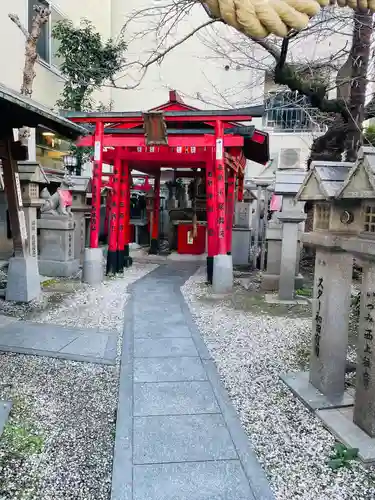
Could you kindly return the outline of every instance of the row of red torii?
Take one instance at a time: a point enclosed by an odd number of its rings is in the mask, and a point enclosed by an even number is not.
[[[238,201],[242,201],[244,174],[247,158],[265,165],[269,159],[269,148],[268,135],[252,126],[241,125],[241,122],[251,122],[253,116],[262,116],[263,106],[233,110],[202,111],[183,103],[175,91],[171,91],[168,102],[145,113],[138,112],[66,113],[69,120],[86,125],[91,134],[79,140],[78,146],[91,146],[94,150],[94,162],[92,184],[92,203],[90,229],[90,243],[85,252],[83,280],[91,284],[97,284],[103,279],[102,252],[99,246],[100,211],[103,163],[113,165],[109,232],[108,239],[107,272],[120,272],[132,263],[129,252],[130,236],[130,204],[131,170],[137,170],[155,178],[150,253],[157,253],[159,224],[161,168],[191,168],[193,172],[200,169],[199,175],[205,178],[206,186],[207,233],[207,277],[218,293],[231,287],[233,278],[231,251],[233,214],[236,195]]]

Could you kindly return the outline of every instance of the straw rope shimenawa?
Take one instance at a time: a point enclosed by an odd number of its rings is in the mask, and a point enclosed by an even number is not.
[[[213,17],[221,19],[227,24],[253,38],[264,38],[271,34],[281,37],[286,37],[291,29],[298,31],[306,28],[311,18],[319,13],[322,7],[330,5],[337,5],[341,7],[348,7],[365,11],[368,10],[375,12],[375,0],[201,0],[209,9]]]

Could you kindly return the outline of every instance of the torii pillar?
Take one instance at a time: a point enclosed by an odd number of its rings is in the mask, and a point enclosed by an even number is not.
[[[96,125],[94,140],[94,160],[92,186],[92,201],[90,227],[90,241],[89,248],[85,249],[83,265],[82,281],[93,286],[100,284],[103,280],[104,271],[103,266],[103,253],[101,248],[99,248],[100,209],[101,203],[101,184],[103,156],[104,123],[99,121]]]
[[[213,278],[213,290],[215,294],[222,294],[231,293],[233,286],[233,266],[232,255],[227,255],[226,224],[225,182],[224,138],[224,130],[222,121],[217,121],[215,125],[216,152],[215,165],[217,200],[217,217],[218,239],[218,253],[214,259]]]

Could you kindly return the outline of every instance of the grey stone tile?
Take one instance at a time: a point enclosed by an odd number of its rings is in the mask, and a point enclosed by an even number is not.
[[[170,323],[162,324],[150,324],[147,326],[142,327],[136,326],[134,328],[134,332],[135,338],[164,338],[183,337],[187,338],[192,336],[188,326],[187,326],[181,322],[174,324]]]
[[[134,467],[134,500],[255,500],[239,461],[233,460],[229,461],[204,462],[151,465],[140,465]]]
[[[0,328],[2,328],[9,325],[10,324],[15,322],[19,320],[18,319],[13,317],[0,314]]]
[[[20,347],[32,349],[39,349],[49,351],[60,351],[66,345],[71,342],[79,336],[80,332],[73,329],[67,329],[53,325],[35,324],[20,321],[9,325],[4,329],[0,331],[0,346],[16,347]]]
[[[134,348],[134,357],[160,357],[191,356],[196,357],[198,354],[193,341],[191,338],[163,338],[159,339],[135,339]]]
[[[181,308],[178,302],[173,302],[170,300],[167,302],[162,302],[151,304],[147,302],[143,305],[141,309],[135,311],[135,317],[137,318],[140,316],[147,320],[153,317],[158,321],[162,322],[163,318],[166,318],[172,315],[180,315],[181,320],[183,317]]]
[[[60,352],[63,353],[76,354],[86,356],[104,358],[105,356],[106,348],[108,340],[108,336],[104,334],[99,334],[95,333],[91,335],[85,334],[80,336],[72,342],[63,348]]]
[[[191,382],[168,382],[150,383],[134,384],[134,416],[160,415],[177,415],[207,413],[219,413],[220,410],[209,382],[204,381],[202,382],[195,381]]]
[[[222,416],[217,414],[206,415],[134,417],[134,443],[133,460],[134,464],[146,464],[171,462],[198,461],[228,459],[238,459],[237,455],[232,441]]]
[[[170,358],[136,358],[134,361],[134,382],[154,382],[177,381],[207,380],[207,376],[201,361],[199,357],[174,357]]]

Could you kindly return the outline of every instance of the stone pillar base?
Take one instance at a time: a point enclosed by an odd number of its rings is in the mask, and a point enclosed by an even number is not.
[[[57,277],[70,277],[77,273],[79,269],[80,264],[79,259],[75,259],[77,260],[73,260],[62,262],[63,261],[45,260],[39,260],[39,271],[42,276]]]
[[[82,279],[83,282],[93,286],[100,284],[103,280],[104,275],[103,262],[103,253],[101,248],[86,248],[85,250],[84,257]]]
[[[210,284],[212,284],[213,280],[213,275],[214,261],[214,257],[212,256],[207,256],[206,260],[207,264],[206,263],[207,269],[207,282]]]
[[[149,250],[149,254],[152,255],[157,255],[159,252],[159,244],[157,239],[151,239],[150,247]]]
[[[38,262],[36,258],[29,256],[24,257],[13,257],[9,260],[7,288],[5,297],[7,301],[25,302],[29,302],[35,299],[39,298],[41,290],[40,281],[40,277],[38,267]]]
[[[264,273],[262,276],[261,286],[261,290],[266,291],[276,291],[279,289],[279,285],[280,275],[276,274],[272,274]],[[295,276],[295,290],[302,288],[304,283],[304,279],[302,275],[300,274],[299,274]]]
[[[231,255],[224,255],[220,254],[214,257],[213,270],[213,292],[216,294],[222,294],[231,293],[233,286],[233,261]]]

